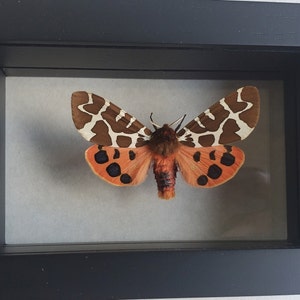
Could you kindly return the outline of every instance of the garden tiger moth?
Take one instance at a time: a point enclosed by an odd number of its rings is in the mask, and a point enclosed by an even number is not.
[[[178,169],[187,183],[195,187],[215,187],[231,179],[237,172],[244,162],[244,152],[237,147],[228,144],[245,139],[254,129],[259,119],[260,103],[259,93],[256,87],[250,86],[245,86],[232,93],[210,107],[179,130],[179,125],[175,130],[169,125],[165,124],[161,127],[152,122],[155,130],[153,132],[132,116],[114,104],[97,95],[81,91],[72,93],[72,115],[75,126],[82,136],[95,144],[86,150],[86,159],[94,173],[106,181],[117,186],[131,186],[141,184],[145,179],[152,162],[158,190],[158,196],[163,199],[172,199],[175,195],[175,182]]]

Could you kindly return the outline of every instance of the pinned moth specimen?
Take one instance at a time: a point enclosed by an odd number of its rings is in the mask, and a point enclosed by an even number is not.
[[[80,134],[87,140],[95,144],[86,150],[85,156],[87,161],[94,173],[106,181],[117,186],[131,186],[141,184],[145,179],[152,163],[158,190],[158,196],[163,199],[172,199],[175,195],[175,184],[176,174],[178,169],[187,183],[195,187],[214,187],[224,183],[235,175],[244,162],[244,154],[242,150],[229,144],[246,138],[253,130],[258,122],[260,107],[259,93],[256,87],[250,86],[244,86],[213,105],[186,125],[180,129],[181,125],[185,116],[170,124],[159,126],[152,121],[152,113],[150,117],[154,132],[147,128],[135,118],[114,104],[97,95],[81,91],[72,93],[72,115],[74,123]],[[171,127],[178,123],[175,129]]]

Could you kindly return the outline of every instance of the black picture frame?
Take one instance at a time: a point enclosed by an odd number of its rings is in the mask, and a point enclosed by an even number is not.
[[[14,1],[6,0],[0,2],[0,170],[0,296],[4,299],[40,299],[70,298],[97,299],[226,296],[300,294],[299,203],[299,151],[300,51],[300,5],[294,4],[183,0],[149,1],[118,0],[114,1]],[[284,81],[285,107],[285,124],[288,239],[284,241],[253,242],[125,244],[101,245],[28,245],[13,246],[5,245],[5,142],[5,80],[6,76],[69,76],[92,77],[241,79],[279,79]]]

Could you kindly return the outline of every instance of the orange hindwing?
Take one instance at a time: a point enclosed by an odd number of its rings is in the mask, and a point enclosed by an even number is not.
[[[86,159],[94,173],[106,181],[117,186],[129,186],[141,184],[145,179],[151,162],[151,153],[147,146],[136,148],[118,148],[94,145],[86,150]]]
[[[224,145],[209,147],[193,148],[182,145],[179,149],[176,155],[176,161],[183,177],[187,183],[197,187],[215,187],[231,179],[237,172],[244,162],[244,154],[242,150],[233,146]]]

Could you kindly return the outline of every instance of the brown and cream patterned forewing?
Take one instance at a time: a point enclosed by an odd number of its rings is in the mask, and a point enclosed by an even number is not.
[[[151,131],[133,117],[117,106],[101,97],[87,92],[80,91],[72,93],[72,117],[75,125],[81,135],[87,140],[95,143],[101,145],[116,147],[131,148],[139,147],[145,145],[150,138],[151,134]]]
[[[213,105],[208,109],[190,122],[177,133],[178,139],[184,145],[192,147],[207,147],[231,143],[236,141],[245,139],[254,129],[259,119],[260,103],[259,93],[256,87],[250,86],[245,86],[232,93]]]

